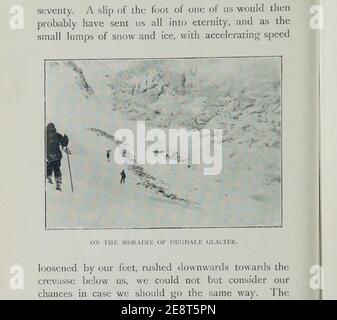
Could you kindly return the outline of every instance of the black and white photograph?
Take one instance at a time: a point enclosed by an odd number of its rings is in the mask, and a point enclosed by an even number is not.
[[[45,196],[46,200],[45,229],[114,229],[282,227],[282,58],[276,57],[236,57],[204,58],[80,60],[45,60]]]

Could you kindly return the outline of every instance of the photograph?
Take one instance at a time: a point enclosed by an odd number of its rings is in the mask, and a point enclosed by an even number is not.
[[[282,227],[282,58],[277,56],[255,57],[181,58],[157,59],[102,59],[44,60],[45,122],[45,229],[50,230],[77,229],[133,229]]]

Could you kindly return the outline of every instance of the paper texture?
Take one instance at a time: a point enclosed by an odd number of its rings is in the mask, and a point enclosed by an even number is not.
[[[336,299],[336,283],[334,274],[336,269],[336,256],[334,247],[336,222],[335,216],[336,206],[336,201],[334,195],[336,180],[335,160],[336,156],[335,148],[336,144],[336,135],[334,122],[335,114],[335,105],[336,99],[335,90],[333,89],[334,77],[336,67],[334,58],[334,53],[336,50],[336,41],[332,35],[335,27],[335,23],[333,17],[333,12],[336,7],[336,3],[329,1],[322,2],[325,8],[324,28],[321,33],[321,130],[321,199],[322,203],[321,207],[322,219],[322,255],[324,278],[324,282],[323,299]]]
[[[319,164],[318,53],[317,31],[309,28],[310,8],[316,1],[279,1],[292,10],[269,12],[275,1],[259,1],[265,12],[237,13],[237,6],[247,6],[249,1],[210,3],[203,1],[184,1],[184,10],[191,8],[191,13],[168,13],[156,11],[166,7],[170,10],[181,7],[181,2],[148,1],[136,3],[139,11],[123,13],[123,7],[131,4],[118,1],[106,7],[99,1],[26,1],[21,4],[24,10],[24,30],[12,30],[9,26],[11,1],[1,1],[1,36],[4,46],[1,52],[1,142],[3,149],[1,170],[1,242],[0,297],[6,299],[50,299],[53,291],[57,298],[162,299],[318,299],[320,292],[310,287],[311,267],[319,264]],[[212,165],[183,163],[179,165],[116,165],[114,155],[119,143],[111,137],[121,128],[136,131],[137,121],[144,121],[148,129],[159,128],[166,134],[169,128],[200,130],[205,128],[225,130],[221,143],[222,166],[220,175],[203,175],[203,169]],[[62,193],[55,190],[57,182],[52,174],[52,186],[46,180],[46,124],[54,122],[59,133],[68,135],[74,192],[72,194],[66,153],[62,151]],[[184,20],[200,34],[200,40],[183,40],[180,34],[189,28],[168,25],[170,18]],[[11,277],[24,270],[24,289],[11,289]],[[145,33],[150,37],[155,28],[156,40],[123,40],[123,35]],[[93,23],[84,30],[77,25],[72,30],[72,22],[83,23],[83,17]],[[135,21],[157,21],[157,26],[135,27]],[[75,283],[61,284],[47,279],[76,279]],[[164,160],[177,159],[178,153],[165,151]],[[131,148],[121,146],[119,152],[129,157]],[[158,155],[163,151],[157,144],[151,152]],[[122,169],[126,171],[125,185],[120,183]],[[98,35],[103,36],[106,29],[108,40],[97,40]],[[238,19],[245,20],[246,26],[235,25]],[[149,280],[148,284],[138,284],[141,277]],[[270,20],[271,26],[260,25],[266,19]],[[111,148],[110,164],[105,153]],[[85,266],[95,266],[92,275]],[[72,8],[75,13],[55,9]],[[94,281],[108,278],[108,284]],[[98,21],[105,21],[105,26],[100,29]],[[110,17],[108,8],[117,10]],[[281,15],[281,25],[274,24]],[[158,26],[161,16],[165,26]],[[196,13],[201,7],[208,12]],[[222,10],[215,14],[206,10]],[[148,13],[139,13],[142,6]],[[57,172],[54,162],[51,173]],[[225,12],[231,6],[235,12]],[[249,25],[252,17],[255,25]]]

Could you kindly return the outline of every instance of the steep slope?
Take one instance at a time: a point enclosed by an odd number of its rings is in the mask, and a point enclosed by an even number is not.
[[[247,226],[280,225],[280,202],[281,186],[280,165],[281,129],[280,82],[277,62],[254,62],[222,63],[210,61],[206,67],[202,62],[174,61],[175,67],[168,61],[86,61],[52,62],[47,67],[47,119],[54,122],[61,131],[70,135],[72,152],[72,161],[76,191],[72,195],[66,185],[61,195],[48,186],[47,201],[47,222],[49,227],[85,227],[89,228],[194,226]],[[189,165],[183,161],[180,165],[161,165],[125,166],[128,176],[126,186],[119,186],[119,176],[122,166],[106,162],[105,153],[107,149],[117,150],[112,137],[119,128],[128,128],[136,132],[136,120],[145,120],[148,128],[159,127],[164,129],[184,127],[188,129],[219,128],[224,129],[223,144],[223,170],[219,176],[204,176],[202,165]],[[63,162],[64,180],[68,179],[65,162]]]

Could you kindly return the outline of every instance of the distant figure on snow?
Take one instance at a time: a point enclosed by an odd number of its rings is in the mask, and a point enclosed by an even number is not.
[[[107,150],[106,156],[109,163],[110,161],[110,157],[111,149],[109,150]]]
[[[61,166],[62,152],[59,147],[65,148],[68,146],[69,140],[66,135],[62,135],[57,132],[54,124],[50,122],[47,126],[47,132],[46,136],[47,140],[47,179],[49,183],[53,184],[52,177],[53,173],[55,178],[56,184],[56,189],[61,191],[62,177],[60,168]],[[67,148],[65,152],[68,152]]]
[[[120,183],[123,184],[125,183],[126,175],[124,170],[122,170],[121,174],[120,172],[121,178]]]

